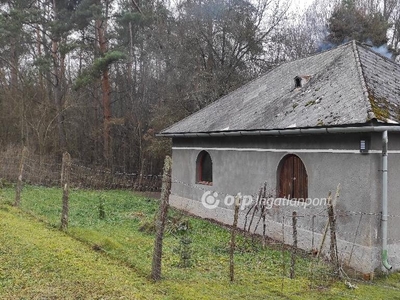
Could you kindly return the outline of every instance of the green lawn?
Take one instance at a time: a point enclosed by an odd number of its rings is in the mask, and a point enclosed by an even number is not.
[[[157,201],[125,191],[102,191],[72,190],[70,194],[70,225],[67,233],[58,231],[61,208],[61,189],[25,186],[22,195],[22,206],[20,210],[10,206],[14,197],[13,187],[0,188],[0,299],[195,299],[400,299],[400,275],[396,274],[375,280],[372,284],[352,281],[357,285],[357,289],[349,289],[342,281],[333,279],[328,265],[316,262],[306,256],[297,258],[296,279],[288,279],[290,253],[282,250],[279,245],[264,249],[258,244],[242,237],[238,237],[238,248],[235,254],[236,268],[236,282],[229,283],[229,256],[228,249],[230,233],[225,229],[206,221],[188,217],[171,209],[164,243],[163,280],[155,284],[149,279],[154,238],[152,231],[154,215],[158,206]],[[189,267],[181,267],[181,253],[184,248],[183,239],[190,240],[189,249],[190,254]],[[178,229],[185,220],[190,224],[187,233]],[[100,206],[104,207],[105,219],[99,219]]]

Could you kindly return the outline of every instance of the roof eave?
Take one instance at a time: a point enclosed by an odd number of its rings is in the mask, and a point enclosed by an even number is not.
[[[321,127],[305,128],[274,129],[266,130],[253,130],[249,131],[243,130],[239,131],[211,132],[202,132],[164,133],[160,133],[155,136],[160,137],[167,137],[171,138],[176,137],[222,137],[245,136],[275,136],[298,135],[326,134],[349,133],[358,133],[381,132],[385,131],[396,132],[400,132],[400,125],[395,124],[391,125],[386,124],[378,125],[369,125],[359,126],[354,125],[350,126]]]

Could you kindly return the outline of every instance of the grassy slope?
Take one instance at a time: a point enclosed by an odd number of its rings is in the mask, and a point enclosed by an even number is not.
[[[156,286],[148,284],[145,279],[126,267],[102,254],[94,252],[89,247],[58,231],[47,227],[42,223],[35,221],[31,217],[12,208],[1,206],[0,219],[0,299],[84,299],[90,298],[117,299],[152,299],[157,298]]]
[[[41,188],[26,186],[23,195],[23,210],[32,214],[35,218],[4,204],[12,202],[13,190],[9,188],[0,191],[0,233],[0,297],[13,299],[24,298],[32,299],[65,298],[121,298],[132,299],[139,298],[158,299],[307,299],[400,299],[400,287],[398,274],[380,280],[373,285],[359,284],[357,290],[348,290],[342,282],[331,280],[327,266],[316,265],[312,278],[309,273],[310,259],[298,259],[297,280],[283,279],[282,287],[282,254],[280,250],[264,249],[239,237],[239,250],[235,256],[237,281],[231,285],[228,280],[228,261],[227,244],[229,240],[229,232],[205,221],[189,218],[193,266],[189,268],[178,268],[179,257],[177,253],[180,237],[168,232],[165,238],[163,268],[164,281],[154,284],[147,279],[151,268],[151,259],[154,236],[138,231],[143,224],[150,224],[157,207],[157,202],[122,191],[95,192],[91,191],[72,191],[70,203],[70,227],[67,235],[53,229],[59,225],[61,190],[54,188]],[[106,219],[98,220],[98,208],[100,200],[104,202]],[[171,221],[183,218],[175,212]],[[92,250],[93,245],[102,249],[102,253]],[[285,252],[285,261],[289,262],[289,253]],[[46,223],[37,222],[38,217]]]

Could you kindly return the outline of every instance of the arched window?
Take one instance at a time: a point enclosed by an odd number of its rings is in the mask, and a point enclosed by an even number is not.
[[[201,151],[198,156],[197,158],[196,165],[197,174],[196,175],[196,182],[202,184],[212,185],[212,161],[210,156],[208,152],[204,151]]]
[[[278,187],[279,197],[284,197],[290,199],[297,199],[301,201],[301,199],[306,199],[308,196],[308,178],[306,170],[304,165],[300,158],[295,155],[291,154],[284,157],[281,161],[279,165],[278,172]]]

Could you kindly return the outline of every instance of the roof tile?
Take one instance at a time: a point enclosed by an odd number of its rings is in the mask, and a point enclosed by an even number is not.
[[[164,130],[161,134],[256,130],[295,128],[364,124],[374,118],[384,122],[400,122],[400,66],[390,60],[355,42],[351,42],[328,51],[295,61],[284,63],[190,116]],[[295,88],[295,76],[311,75],[308,82],[300,88]]]

